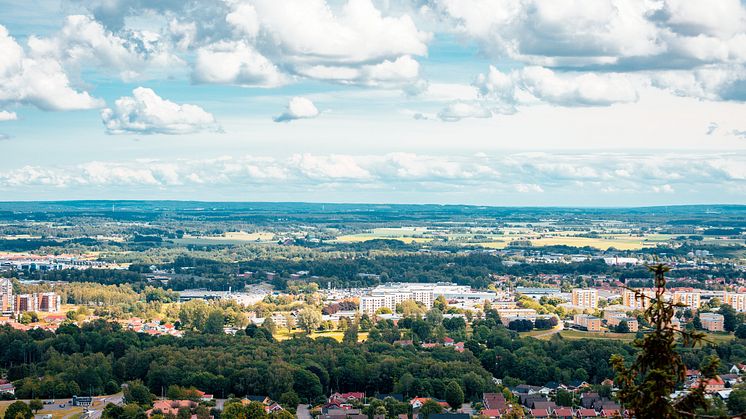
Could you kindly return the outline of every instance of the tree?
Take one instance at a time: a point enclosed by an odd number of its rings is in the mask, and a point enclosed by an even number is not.
[[[35,413],[38,413],[38,411],[43,409],[44,406],[42,401],[39,399],[34,399],[30,400],[29,405],[30,409]]]
[[[213,310],[208,316],[204,328],[204,332],[208,334],[223,334],[224,318],[223,314],[221,310]]]
[[[21,401],[16,401],[8,406],[5,412],[4,419],[32,419],[33,415],[31,408],[25,403]]]
[[[637,339],[634,343],[640,350],[634,363],[628,368],[622,355],[615,354],[611,358],[611,363],[617,374],[616,382],[620,389],[616,396],[636,416],[642,418],[677,418],[686,415],[693,416],[697,409],[706,408],[709,404],[705,396],[704,380],[714,376],[718,363],[712,358],[703,370],[703,377],[696,388],[683,398],[673,402],[668,398],[686,378],[686,366],[677,350],[677,334],[681,336],[682,344],[686,346],[692,346],[702,341],[704,335],[699,332],[676,331],[670,324],[677,307],[683,307],[683,304],[666,302],[664,298],[666,282],[665,274],[670,268],[661,264],[648,267],[654,275],[655,297],[649,297],[635,290],[636,298],[649,299],[650,303],[644,313],[644,317],[653,329],[641,339]]]
[[[448,303],[444,295],[440,295],[434,300],[433,305],[433,307],[438,309],[442,312],[446,312],[448,307]]]
[[[150,405],[154,398],[147,387],[143,383],[139,381],[128,382],[124,390],[124,398],[127,403],[135,403],[139,405]]]
[[[727,403],[727,407],[730,413],[735,416],[742,416],[746,411],[746,389],[738,388],[731,392],[728,398]]]
[[[317,310],[310,307],[306,307],[300,311],[297,316],[298,326],[302,328],[306,333],[310,334],[314,330],[318,328],[321,323],[322,319],[321,313]]]
[[[557,405],[571,407],[574,403],[574,398],[573,393],[570,392],[561,388],[556,391],[555,401]]]
[[[449,382],[445,389],[445,400],[453,410],[460,408],[464,402],[464,393],[460,385],[455,380]]]
[[[293,376],[293,387],[297,394],[302,398],[306,400],[311,400],[322,394],[322,386],[318,376],[306,370],[302,369],[296,371]]]
[[[438,414],[443,413],[444,409],[441,405],[432,399],[428,399],[421,407],[418,414],[423,415],[424,419],[428,419],[431,414]]]
[[[701,320],[699,314],[696,314],[693,318],[692,323],[691,323],[694,329],[697,330],[702,330],[703,327],[702,326]]]
[[[343,343],[349,344],[353,344],[357,343],[358,339],[358,323],[352,323],[344,332],[343,339]]]
[[[220,416],[221,419],[247,419],[247,413],[242,403],[240,402],[229,402],[224,405],[222,412]]]
[[[293,391],[287,391],[289,392],[282,393],[279,400],[280,404],[285,408],[294,411],[300,403],[301,401],[298,394]]]
[[[741,324],[736,328],[735,332],[735,336],[740,339],[746,339],[746,324]]]
[[[277,327],[275,323],[272,319],[271,316],[267,316],[264,321],[265,322],[261,325],[266,329],[270,332],[270,333],[274,335],[276,333]]]
[[[616,328],[616,332],[619,333],[629,333],[630,331],[628,323],[626,320],[621,320],[617,326]]]
[[[259,419],[266,418],[267,414],[263,404],[255,401],[251,401],[249,405],[245,407],[245,411],[247,419]]]
[[[291,413],[286,410],[279,410],[273,412],[269,414],[269,418],[276,419],[295,419],[295,416]]]
[[[728,332],[732,332],[736,330],[738,323],[737,315],[733,307],[727,304],[722,304],[717,312],[723,316],[723,324],[724,330]]]

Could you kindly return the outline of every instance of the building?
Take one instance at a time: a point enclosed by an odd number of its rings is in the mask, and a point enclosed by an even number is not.
[[[612,312],[607,312],[603,314],[607,322],[607,326],[613,327],[617,327],[622,321],[626,321],[630,332],[637,332],[639,329],[639,324],[636,318],[626,316],[626,313]]]
[[[689,309],[695,310],[699,309],[700,305],[700,299],[701,295],[699,292],[695,292],[675,291],[673,295],[673,303],[678,304],[682,304],[686,305]]]
[[[16,313],[29,312],[34,312],[38,311],[38,302],[36,294],[20,294],[15,296],[15,306],[14,308]]]
[[[576,314],[574,317],[574,321],[577,326],[582,329],[586,330],[590,332],[597,332],[601,330],[601,319],[597,317],[583,314]]]
[[[735,293],[725,292],[723,302],[731,306],[738,312],[742,312],[746,311],[746,294],[740,293]]]
[[[578,307],[586,309],[596,309],[598,306],[598,294],[597,290],[593,289],[572,289],[572,305]]]
[[[623,297],[623,305],[633,310],[645,310],[649,306],[651,299],[655,298],[655,291],[650,289],[641,289],[637,291],[643,295],[638,297],[635,291],[628,290],[624,290],[622,297]]]
[[[0,278],[0,316],[11,316],[14,312],[14,306],[13,285],[11,279],[7,278]]]
[[[47,293],[31,294],[20,294],[15,296],[14,311],[16,313],[29,312],[61,312],[61,297],[57,294],[53,292],[45,292]]]
[[[724,331],[724,319],[722,315],[714,313],[701,313],[699,316],[702,324],[702,328],[709,331]]]
[[[359,309],[361,313],[373,314],[381,308],[386,307],[394,311],[398,305],[405,301],[410,300],[422,303],[427,308],[432,307],[435,299],[442,295],[450,302],[458,302],[476,304],[486,301],[493,301],[497,295],[493,292],[478,292],[473,290],[468,286],[462,286],[449,283],[388,283],[373,288],[368,295],[361,297]]]
[[[53,292],[39,293],[37,297],[38,305],[38,310],[44,312],[61,312],[61,296]]]

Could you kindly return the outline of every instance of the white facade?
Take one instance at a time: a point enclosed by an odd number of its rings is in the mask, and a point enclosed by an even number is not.
[[[475,292],[468,286],[440,283],[433,284],[427,283],[387,283],[371,290],[369,294],[360,298],[360,309],[362,313],[372,314],[382,307],[386,307],[394,311],[397,305],[407,300],[411,300],[422,303],[428,308],[432,307],[435,299],[441,295],[450,301],[454,300],[475,303],[494,300],[497,294],[490,292]]]

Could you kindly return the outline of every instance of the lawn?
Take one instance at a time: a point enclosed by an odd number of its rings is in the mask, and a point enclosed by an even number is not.
[[[569,340],[590,339],[610,339],[626,341],[631,341],[635,339],[636,333],[622,333],[600,332],[588,332],[577,330],[571,330],[570,329],[559,332],[562,338]],[[550,339],[551,335],[549,336],[542,337],[539,339]]]
[[[341,331],[328,331],[320,332],[316,331],[311,333],[310,338],[315,339],[321,337],[329,337],[341,342],[345,333]],[[290,339],[294,336],[298,336],[299,337],[303,335],[303,332],[299,331],[295,331],[291,333],[286,330],[288,329],[283,329],[278,331],[272,336],[279,341]],[[368,332],[358,332],[358,341],[361,342],[367,339]]]

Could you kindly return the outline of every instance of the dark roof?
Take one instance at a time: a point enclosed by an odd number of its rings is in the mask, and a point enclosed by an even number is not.
[[[267,396],[253,395],[249,395],[245,398],[251,401],[255,401],[262,402],[267,398]]]
[[[469,419],[469,415],[465,413],[444,413],[442,414],[430,414],[429,417],[431,419]]]

